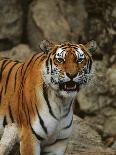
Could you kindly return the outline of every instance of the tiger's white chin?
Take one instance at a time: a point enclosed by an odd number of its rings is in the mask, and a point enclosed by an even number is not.
[[[59,96],[61,96],[67,98],[75,98],[78,92],[76,91],[65,91],[61,90],[60,92],[59,90]]]

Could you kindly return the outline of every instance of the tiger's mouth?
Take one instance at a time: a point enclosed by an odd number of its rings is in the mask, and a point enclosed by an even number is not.
[[[60,90],[69,91],[69,92],[72,91],[79,91],[80,87],[79,84],[73,81],[67,81],[69,82],[61,83],[59,86]]]

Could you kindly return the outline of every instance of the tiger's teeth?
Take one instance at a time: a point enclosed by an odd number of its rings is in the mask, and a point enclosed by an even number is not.
[[[66,84],[65,84],[64,88],[67,89]]]

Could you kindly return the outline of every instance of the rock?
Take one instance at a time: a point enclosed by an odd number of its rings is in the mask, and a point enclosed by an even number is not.
[[[51,1],[44,0],[46,1],[38,0],[36,2],[32,2],[32,3],[30,6],[28,20],[28,36],[30,45],[35,49],[39,49],[38,43],[39,45],[40,40],[45,39],[49,39],[53,41],[57,41],[59,42],[68,40],[76,42],[80,42],[84,36],[83,34],[84,30],[84,25],[86,21],[87,17],[87,13],[85,9],[85,5],[84,4],[85,0],[81,1],[82,0],[70,1],[65,1],[63,0],[59,1],[49,0]]]
[[[65,18],[62,15],[59,8],[59,3],[58,1],[50,0],[49,1],[45,0],[39,0],[32,2],[32,3],[29,9],[28,24],[28,34],[29,44],[35,49],[39,49],[39,44],[42,39],[46,39],[56,41],[63,41],[67,40],[67,37],[69,33],[70,29],[69,25]]]
[[[109,85],[109,91],[111,95],[115,97],[116,100],[116,65],[114,65],[114,66],[108,69],[106,76],[107,76],[107,80]]]
[[[116,150],[116,141],[115,141],[111,148],[115,150]]]
[[[94,129],[101,135],[102,135],[104,131],[104,127],[102,126],[104,126],[105,116],[101,114],[93,116],[85,116],[84,120],[85,120],[87,124],[88,124]]]
[[[14,46],[15,45],[16,45],[21,41],[22,29],[22,10],[20,4],[18,0],[3,0],[3,1],[1,0],[0,3],[0,50],[5,50],[10,48]]]
[[[85,3],[86,11],[88,12],[88,16],[87,23],[85,26],[85,37],[91,40],[91,39],[95,38],[101,51],[103,55],[103,56],[107,54],[110,56],[113,51],[113,47],[115,44],[116,30],[115,28],[116,24],[116,17],[115,13],[116,5],[116,1],[112,0],[104,1],[106,0],[88,0],[90,1],[85,1]]]
[[[103,108],[102,113],[106,119],[106,116],[108,118],[109,117],[116,116],[116,109],[112,106],[107,106]]]
[[[100,135],[93,129],[84,121],[81,119],[77,117],[74,118],[74,123],[72,135],[69,141],[66,155],[115,155],[116,152],[111,149],[106,148],[102,143]]]
[[[109,117],[107,117],[106,121],[105,119],[104,128],[104,136],[106,136],[110,135],[115,136],[116,134],[116,115],[113,116]]]
[[[28,47],[30,46],[23,44],[19,44],[19,45],[15,47],[8,51],[4,51],[0,52],[0,57],[6,57],[16,60],[20,60],[20,61],[24,60],[28,57],[33,53],[35,52],[31,52],[33,51]]]
[[[83,35],[84,29],[84,25],[86,24],[87,16],[87,12],[85,8],[85,0],[78,0],[72,1],[68,0],[70,1],[60,1],[59,5],[61,12],[69,24],[70,28],[70,34],[68,38],[68,40],[71,40],[77,42],[82,42],[80,41],[84,40],[84,33]]]

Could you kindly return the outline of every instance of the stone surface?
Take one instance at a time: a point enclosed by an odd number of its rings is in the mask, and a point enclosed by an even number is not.
[[[104,125],[104,135],[107,135],[105,136],[110,135],[115,136],[116,134],[116,115],[112,116],[111,116],[106,119]]]
[[[10,48],[17,44],[21,41],[22,29],[22,10],[20,4],[18,0],[0,0],[0,50],[5,50]]]
[[[67,150],[67,154],[65,155],[74,155],[72,154],[77,155],[115,155],[116,152],[110,149],[105,147],[102,143],[100,135],[93,129],[86,123],[88,122],[86,122],[81,119],[77,117],[74,117],[74,122],[72,135],[69,141],[68,147]]]
[[[30,7],[28,21],[28,37],[30,45],[36,49],[40,48],[39,47],[39,44],[41,40],[46,38],[46,39],[55,41],[65,41],[68,35],[70,30],[69,26],[67,22],[60,12],[59,7],[58,1],[50,0],[49,1],[45,0],[46,1],[41,0],[37,0],[32,3]]]
[[[87,24],[85,26],[85,36],[90,39],[91,39],[95,38],[103,55],[105,54],[109,54],[113,52],[113,45],[115,45],[116,27],[116,17],[115,13],[116,5],[116,1],[112,0],[105,1],[105,0],[92,0],[88,1],[85,1],[85,3],[86,9],[88,13],[88,17]]]
[[[70,40],[77,42],[80,42],[82,39],[82,37],[84,41],[84,34],[83,36],[84,30],[84,26],[86,23],[87,18],[88,14],[87,16],[87,11],[86,11],[84,3],[85,3],[85,0],[80,0],[70,1],[72,0],[64,1],[63,0],[59,2],[59,4],[60,10],[62,14],[65,18],[69,24],[70,28],[70,33],[67,39]]]
[[[116,65],[114,65],[114,66],[108,69],[106,76],[107,76],[107,80],[109,85],[109,91],[111,95],[115,97],[116,100]],[[115,105],[116,105],[116,104],[115,103]]]
[[[43,0],[39,0],[32,2],[29,9],[28,24],[28,36],[29,44],[35,49],[39,49],[39,43],[42,39],[46,39],[56,41],[64,41],[68,40],[78,42],[82,36],[84,37],[83,33],[84,31],[84,24],[86,20],[87,16],[87,14],[84,5],[84,0],[77,0],[73,2],[72,1],[68,1],[60,0],[62,1],[55,0],[57,1],[52,0],[48,1],[47,0],[41,1]]]
[[[24,60],[30,56],[30,55],[34,53],[34,50],[32,53],[32,51],[29,47],[29,46],[24,44],[20,44],[10,50],[6,51],[1,51],[0,53],[0,57],[6,57],[16,60],[20,60],[20,61]]]

